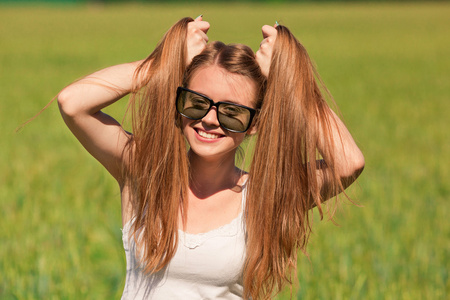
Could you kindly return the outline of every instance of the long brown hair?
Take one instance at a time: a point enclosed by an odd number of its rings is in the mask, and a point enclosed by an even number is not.
[[[253,51],[245,45],[226,45],[220,42],[209,43],[202,53],[195,57],[190,65],[185,70],[186,28],[191,19],[185,18],[174,25],[167,33],[154,51],[139,68],[136,74],[136,81],[142,81],[145,85],[144,90],[136,86],[131,103],[133,115],[133,138],[128,178],[132,187],[133,211],[135,219],[133,232],[146,271],[152,273],[164,267],[175,254],[178,237],[178,214],[180,210],[185,219],[189,173],[185,142],[179,124],[180,117],[176,114],[174,102],[177,85],[187,86],[193,75],[203,67],[216,64],[229,72],[239,74],[252,79],[257,88],[257,97],[253,103],[260,111],[257,121],[258,137],[250,170],[245,216],[247,236],[246,257],[244,268],[244,298],[265,299],[280,291],[287,282],[292,282],[292,275],[297,263],[297,249],[305,250],[311,229],[308,212],[313,205],[317,205],[322,215],[322,199],[319,187],[316,162],[319,138],[323,139],[324,145],[321,153],[326,164],[322,174],[337,193],[344,190],[335,171],[330,126],[329,109],[322,95],[318,77],[305,49],[284,26],[277,26],[278,33],[267,83],[256,61]]]
[[[330,118],[330,110],[321,92],[320,80],[305,49],[285,26],[278,26],[266,91],[257,126],[258,138],[250,170],[247,203],[246,208],[247,252],[244,276],[244,288],[245,298],[250,297],[254,299],[267,298],[280,291],[286,282],[292,283],[292,272],[296,279],[297,249],[305,251],[311,229],[309,211],[316,204],[322,217],[322,202],[327,199],[321,198],[317,159],[319,139],[324,139],[324,146],[320,149],[327,167],[320,169],[333,191],[342,191],[343,187],[334,167],[332,135],[330,128],[334,119]]]
[[[188,23],[194,19],[184,18],[172,26],[149,57],[138,67],[135,75],[136,87],[130,101],[130,107],[132,114],[133,139],[130,144],[130,159],[127,178],[131,187],[131,195],[134,218],[133,232],[146,272],[155,272],[167,265],[175,253],[178,239],[178,213],[185,210],[188,184],[188,163],[186,153],[185,141],[181,131],[176,125],[175,119],[177,114],[175,108],[176,89],[182,82],[186,61],[186,35]]]
[[[136,86],[130,101],[130,109],[132,113],[133,139],[129,145],[130,158],[127,179],[131,187],[131,195],[134,219],[132,231],[145,267],[145,271],[150,273],[158,271],[168,263],[175,253],[178,239],[178,214],[180,210],[184,223],[187,200],[187,190],[189,181],[187,151],[180,124],[181,118],[175,109],[176,88],[181,85],[188,86],[192,76],[202,68],[213,65],[217,65],[232,73],[248,77],[254,82],[257,88],[256,97],[253,101],[256,108],[261,107],[266,79],[261,72],[253,51],[247,46],[239,44],[226,45],[217,41],[208,44],[202,53],[194,57],[190,65],[185,69],[186,30],[191,18],[185,18],[176,23],[166,34],[154,51],[137,70],[135,76]]]

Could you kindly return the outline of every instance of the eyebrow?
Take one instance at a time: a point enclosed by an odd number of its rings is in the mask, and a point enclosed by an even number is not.
[[[232,100],[224,100],[226,101],[221,101],[219,102],[225,103],[229,103],[238,105],[243,106],[243,104],[237,102]]]
[[[243,106],[241,105],[244,105],[238,102],[233,100],[216,101],[212,98],[208,96],[203,93],[190,89],[193,91],[194,91],[204,97],[211,100],[215,103],[222,102],[234,104]]]

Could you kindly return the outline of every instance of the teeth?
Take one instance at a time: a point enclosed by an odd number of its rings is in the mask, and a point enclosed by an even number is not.
[[[203,132],[205,131],[198,130],[198,134],[203,137],[206,138],[211,139],[215,139],[219,138],[219,135],[209,133]]]

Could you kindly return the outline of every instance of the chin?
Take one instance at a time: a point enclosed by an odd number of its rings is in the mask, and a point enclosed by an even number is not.
[[[234,159],[235,154],[238,146],[233,145],[233,147],[215,147],[211,145],[206,146],[195,144],[190,144],[190,154],[202,159],[210,161],[215,160]]]

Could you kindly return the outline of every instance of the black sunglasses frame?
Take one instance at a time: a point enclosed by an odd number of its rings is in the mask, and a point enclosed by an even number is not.
[[[217,108],[216,112],[217,116],[216,116],[219,123],[222,128],[226,130],[231,132],[242,133],[247,131],[251,126],[252,122],[257,110],[243,105],[227,102],[215,102],[210,98],[202,94],[184,87],[177,87],[177,95],[175,103],[177,112],[182,116],[192,120],[199,120],[205,117],[209,112],[213,106]],[[247,128],[241,131],[230,129],[225,126],[220,122],[219,113],[219,109],[218,109],[220,104],[232,105],[246,109],[250,112],[249,122]],[[209,101],[210,106],[203,117],[197,118],[192,118],[182,113],[178,109],[178,99],[183,91],[193,93]]]

